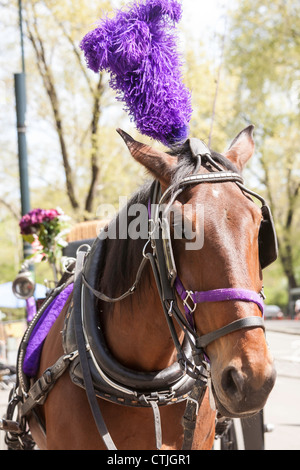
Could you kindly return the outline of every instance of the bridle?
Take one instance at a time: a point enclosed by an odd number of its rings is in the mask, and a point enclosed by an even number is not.
[[[195,340],[196,354],[203,356],[203,349],[217,339],[232,332],[247,328],[264,328],[263,316],[264,310],[264,296],[263,292],[258,293],[250,290],[233,288],[194,292],[185,288],[178,275],[173,253],[170,229],[168,221],[168,213],[172,205],[180,194],[188,187],[205,183],[216,184],[227,182],[232,182],[238,185],[243,192],[255,197],[262,202],[263,208],[267,208],[265,201],[262,197],[246,188],[242,177],[239,173],[225,171],[212,159],[209,149],[199,139],[190,139],[193,141],[191,146],[194,156],[198,158],[198,169],[204,159],[216,170],[210,173],[200,174],[194,174],[181,180],[179,184],[170,186],[161,196],[159,183],[155,182],[152,189],[152,197],[148,205],[149,223],[153,228],[150,234],[152,253],[158,268],[160,280],[162,302],[169,315],[174,316],[184,330],[188,330]],[[206,302],[234,301],[232,300],[255,303],[260,308],[261,317],[256,316],[246,317],[235,321],[213,332],[199,337],[195,331],[193,315],[198,304]],[[176,293],[182,301],[186,319],[179,312]],[[277,244],[274,250],[272,262],[277,258]],[[151,206],[155,207],[155,212],[152,220],[151,211]],[[273,229],[275,243],[276,237]]]
[[[258,293],[251,290],[234,288],[195,292],[185,288],[178,276],[173,251],[168,215],[173,203],[186,188],[201,184],[218,184],[228,182],[233,182],[245,193],[258,199],[262,204],[262,222],[259,237],[261,244],[259,253],[261,268],[264,268],[276,260],[278,255],[277,239],[271,212],[265,201],[261,196],[245,187],[243,178],[236,172],[224,170],[212,157],[209,149],[203,142],[197,139],[190,139],[189,143],[192,154],[196,162],[194,174],[184,178],[177,184],[170,185],[162,195],[159,181],[155,180],[152,186],[148,206],[148,217],[149,237],[143,249],[143,258],[134,283],[130,289],[118,298],[110,298],[92,288],[83,274],[82,280],[84,284],[96,297],[105,302],[112,303],[118,302],[135,293],[146,263],[150,261],[161,302],[177,351],[178,361],[193,378],[199,374],[195,367],[203,362],[207,365],[207,357],[203,349],[217,339],[230,333],[243,329],[264,328],[263,314],[264,310],[264,295],[262,291]],[[240,301],[254,303],[260,308],[261,316],[252,316],[239,319],[215,331],[199,337],[194,327],[193,315],[198,303],[209,302],[219,302],[223,301]],[[175,319],[191,342],[195,364],[191,364],[184,354],[173,323],[171,318]],[[203,161],[211,167],[210,173],[198,173]],[[178,297],[183,303],[185,315],[178,306]],[[154,206],[154,214],[151,213]]]

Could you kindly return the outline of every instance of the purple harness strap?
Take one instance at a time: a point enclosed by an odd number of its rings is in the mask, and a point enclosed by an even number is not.
[[[175,286],[178,294],[183,301],[186,314],[189,324],[194,327],[193,315],[197,304],[205,302],[215,302],[235,300],[256,303],[260,309],[263,317],[264,309],[264,303],[260,294],[258,294],[253,290],[228,288],[199,292],[187,291],[178,277],[175,279]]]
[[[34,329],[30,337],[29,343],[26,350],[23,367],[24,373],[30,377],[34,377],[38,370],[40,358],[40,354],[43,346],[43,343],[52,327],[62,310],[68,298],[73,291],[74,284],[72,283],[61,292],[43,312]]]

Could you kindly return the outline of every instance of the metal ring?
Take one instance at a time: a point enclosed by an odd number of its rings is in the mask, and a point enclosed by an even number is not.
[[[87,248],[86,253],[88,253],[91,249],[90,245],[86,244],[83,244],[77,249],[76,253],[76,257],[77,256],[79,252],[83,251],[82,248]]]
[[[71,257],[68,257],[64,259],[62,265],[63,263],[63,271],[69,274],[73,274],[74,273],[74,269],[71,271],[69,271],[69,267],[73,264],[72,263],[76,262],[76,259]]]

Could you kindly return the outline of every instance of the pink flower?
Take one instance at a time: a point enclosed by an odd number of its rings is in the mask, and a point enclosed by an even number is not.
[[[29,214],[24,215],[19,223],[22,235],[27,235],[36,233],[37,229],[38,229],[40,224],[44,222],[48,222],[59,216],[61,214],[57,210],[53,209],[48,210],[40,209],[34,209],[28,213]]]

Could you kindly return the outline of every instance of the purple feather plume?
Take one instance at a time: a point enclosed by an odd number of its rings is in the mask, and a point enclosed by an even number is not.
[[[97,73],[104,70],[110,72],[111,77],[110,84],[117,93],[117,99],[124,102],[126,110],[134,121],[140,132],[169,146],[176,145],[188,137],[190,120],[192,112],[190,91],[183,85],[181,70],[182,63],[177,50],[175,26],[180,20],[182,15],[182,9],[177,0],[137,0],[127,8],[117,11],[113,19],[105,17],[100,22],[97,28],[87,34],[81,42],[81,47],[85,54],[88,67]]]

